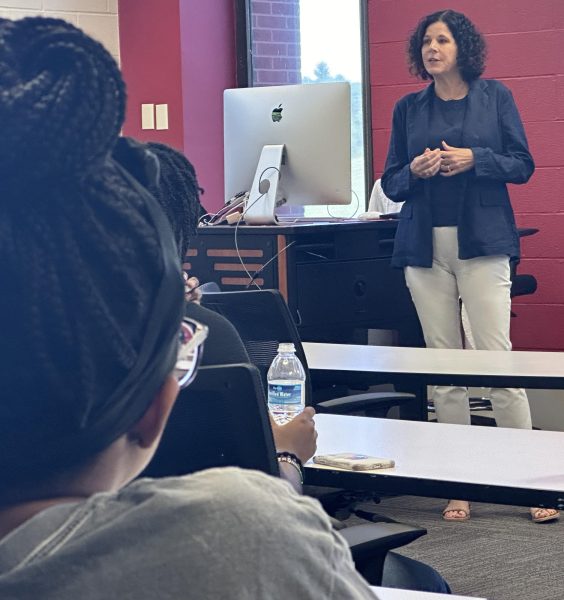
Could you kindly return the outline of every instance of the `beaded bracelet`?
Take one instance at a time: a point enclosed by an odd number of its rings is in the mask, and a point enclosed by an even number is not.
[[[277,460],[280,462],[285,462],[292,465],[296,470],[298,472],[301,484],[303,484],[303,468],[301,460],[294,454],[290,452],[277,452]]]

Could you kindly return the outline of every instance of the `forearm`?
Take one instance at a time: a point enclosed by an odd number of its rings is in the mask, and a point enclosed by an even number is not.
[[[497,153],[489,148],[477,147],[471,149],[474,155],[474,170],[476,178],[496,180],[506,183],[522,184],[526,183],[531,176],[534,170],[534,163],[529,153],[527,152],[511,155]]]
[[[294,488],[297,493],[301,494],[303,491],[303,487],[300,474],[294,466],[288,463],[279,461],[280,477],[288,482]]]
[[[407,164],[400,168],[387,168],[382,177],[382,189],[387,197],[396,202],[402,202],[409,198],[422,184],[423,180],[416,177],[411,173],[410,166],[411,165]]]

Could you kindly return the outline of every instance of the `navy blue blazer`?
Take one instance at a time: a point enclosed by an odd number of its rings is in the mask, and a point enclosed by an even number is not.
[[[521,120],[510,90],[499,81],[478,79],[470,84],[462,133],[462,147],[471,148],[474,155],[474,168],[466,174],[462,200],[458,217],[459,259],[466,259],[490,255],[507,255],[512,259],[519,258],[519,240],[506,183],[526,183],[535,169]],[[410,162],[428,147],[428,132],[434,89],[433,83],[424,90],[407,95],[398,101],[394,109],[391,138],[382,183],[383,192],[394,201],[404,201],[396,234],[392,265],[398,267],[410,266],[431,267],[433,255],[432,246],[431,180],[415,179],[410,171]]]

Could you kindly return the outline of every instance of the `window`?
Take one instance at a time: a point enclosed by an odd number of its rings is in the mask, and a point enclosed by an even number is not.
[[[351,205],[328,207],[306,207],[306,216],[327,216],[327,209],[333,216],[348,216],[365,210],[367,191],[372,181],[371,144],[368,111],[369,103],[365,36],[367,0],[237,0],[238,12],[238,81],[240,86],[280,85],[302,83],[312,84],[330,81],[349,81],[351,85],[351,157],[353,201]]]

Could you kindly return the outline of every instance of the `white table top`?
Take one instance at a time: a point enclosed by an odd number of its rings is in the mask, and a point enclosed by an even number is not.
[[[377,373],[406,376],[418,376],[433,382],[442,383],[448,381],[453,384],[461,383],[462,378],[471,384],[487,377],[494,379],[508,378],[515,381],[515,385],[534,388],[564,388],[564,352],[489,351],[413,348],[386,346],[354,345],[304,342],[303,346],[310,369]]]
[[[455,595],[448,595],[425,592],[413,591],[399,589],[387,588],[372,586],[372,589],[379,600],[451,600],[486,600],[483,598],[466,597]]]
[[[529,494],[536,490],[535,498],[542,499],[547,491],[552,499],[564,500],[564,433],[556,432],[456,425],[326,414],[318,414],[315,418],[318,433],[317,454],[352,452],[393,459],[397,462],[395,468],[362,472],[362,478],[387,478],[386,485],[394,486],[394,478],[407,480],[410,484],[409,491],[402,487],[399,491],[419,495],[419,485],[423,496],[446,497],[443,492],[452,484],[474,485],[483,497],[474,497],[479,500],[512,504],[528,504],[527,498],[499,497],[499,493],[516,496],[500,488],[509,488]],[[331,471],[327,476],[327,486],[334,475],[346,478],[358,474],[311,463],[307,465],[306,480],[310,469]],[[379,482],[375,479],[366,488],[378,486]]]
[[[372,589],[379,600],[448,600],[486,600],[483,598],[466,597],[455,595],[448,595],[397,589],[372,586]]]

